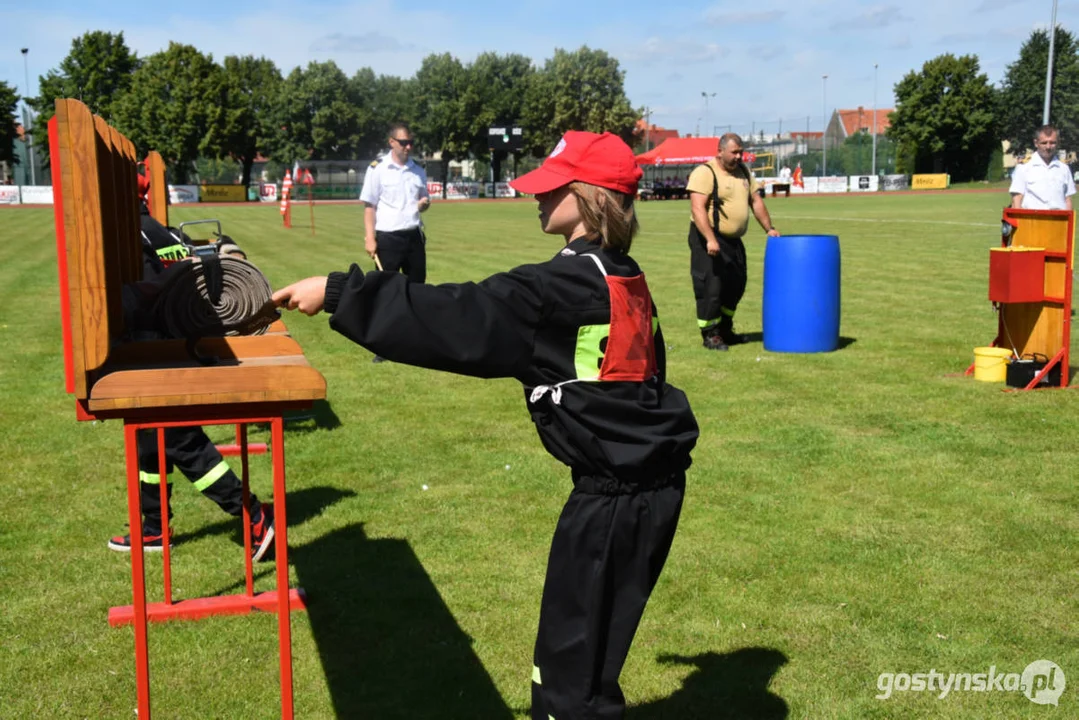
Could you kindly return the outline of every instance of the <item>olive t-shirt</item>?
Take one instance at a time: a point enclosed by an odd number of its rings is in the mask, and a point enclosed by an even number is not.
[[[739,165],[733,176],[726,173],[715,158],[695,168],[687,180],[687,191],[691,193],[700,193],[706,196],[706,212],[710,223],[712,216],[711,209],[713,181],[713,175],[709,168],[714,171],[718,186],[718,195],[721,201],[719,213],[719,232],[723,235],[741,237],[747,231],[750,212],[750,197],[757,189],[756,180],[743,164]]]

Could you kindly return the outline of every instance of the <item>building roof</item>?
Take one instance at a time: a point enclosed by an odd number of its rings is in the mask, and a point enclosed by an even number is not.
[[[848,137],[857,133],[862,130],[870,133],[874,132],[874,110],[861,107],[854,109],[839,109],[835,111],[839,119],[839,123],[843,130],[844,137]],[[894,108],[876,109],[876,134],[882,134],[890,125],[888,115],[895,110]]]
[[[654,124],[646,125],[644,119],[640,119],[635,123],[634,135],[641,140],[647,139],[650,146],[655,147],[661,144],[668,138],[679,138],[679,131],[664,128]]]
[[[665,141],[660,145],[650,151],[636,156],[636,160],[639,165],[677,165],[700,164],[713,158],[717,155],[718,138],[712,137],[689,137],[685,138],[672,138]]]

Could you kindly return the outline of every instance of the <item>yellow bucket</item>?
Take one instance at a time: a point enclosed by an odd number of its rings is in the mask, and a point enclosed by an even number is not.
[[[979,347],[974,349],[975,366],[974,375],[976,380],[988,382],[1004,382],[1009,361],[1013,354],[1011,350],[997,347]]]

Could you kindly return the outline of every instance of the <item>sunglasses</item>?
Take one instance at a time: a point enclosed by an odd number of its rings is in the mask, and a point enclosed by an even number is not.
[[[413,139],[409,139],[391,138],[393,140],[399,144],[399,145],[408,147],[412,146],[414,142]]]

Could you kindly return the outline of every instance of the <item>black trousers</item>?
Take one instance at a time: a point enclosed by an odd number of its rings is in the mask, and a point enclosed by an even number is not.
[[[534,658],[531,717],[535,720],[603,720],[624,718],[625,700],[618,679],[645,607],[670,550],[681,509],[685,484],[684,472],[678,472],[659,487],[644,490],[620,487],[616,481],[593,478],[574,478],[575,486],[562,512],[552,542],[542,599]]]
[[[227,464],[200,426],[169,428],[165,429],[165,448],[167,472],[171,474],[177,468],[205,495],[231,516],[242,515],[242,485],[240,480]],[[139,430],[137,434],[138,459],[140,472],[140,498],[145,534],[160,534],[162,513],[158,481],[159,465],[157,446],[157,432],[153,430]],[[253,492],[250,496],[251,518],[258,518],[262,507]],[[172,484],[167,489],[171,499]],[[172,515],[170,506],[168,511],[170,520]]]
[[[718,323],[724,315],[732,316],[745,292],[747,281],[747,265],[745,248],[742,239],[728,236],[717,236],[721,251],[715,256],[708,255],[706,241],[695,225],[691,222],[688,238],[690,250],[690,271],[697,310],[698,326],[704,329]]]
[[[420,227],[407,230],[388,232],[376,231],[376,243],[379,260],[384,271],[389,272],[403,271],[408,277],[410,282],[424,283],[426,279],[426,270],[425,237]]]

